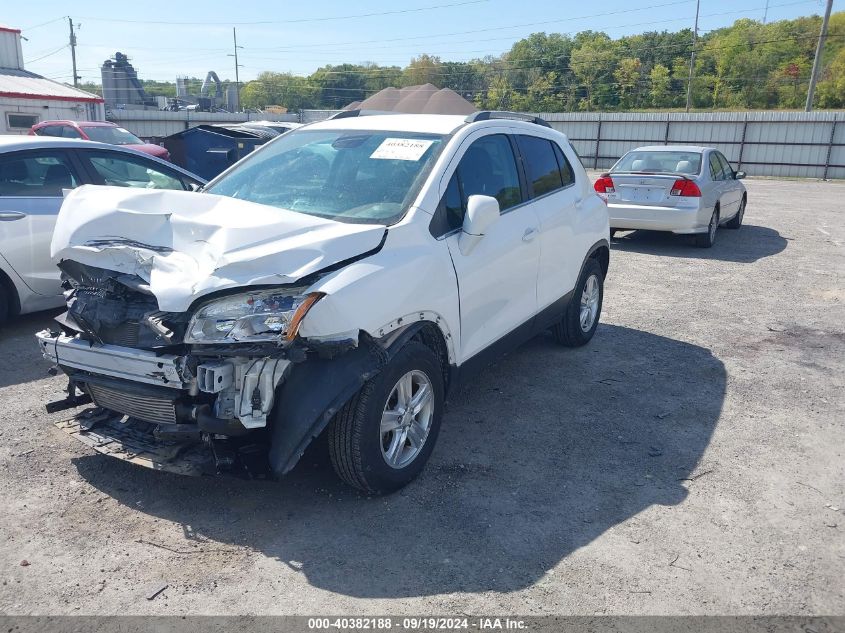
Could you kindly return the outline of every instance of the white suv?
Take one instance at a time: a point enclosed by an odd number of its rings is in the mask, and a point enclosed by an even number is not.
[[[155,468],[186,473],[214,470],[278,476],[290,471],[312,439],[327,430],[332,461],[342,480],[368,492],[390,492],[408,483],[420,472],[435,446],[447,394],[500,354],[548,328],[564,346],[587,344],[597,328],[609,258],[608,215],[566,137],[538,118],[484,111],[467,117],[436,115],[372,115],[354,112],[282,135],[213,180],[202,194],[81,187],[68,196],[59,216],[51,250],[65,276],[69,311],[57,319],[62,328],[37,334],[43,354],[69,376],[68,399],[47,406],[55,411],[91,400],[97,407],[60,426],[97,450]]]

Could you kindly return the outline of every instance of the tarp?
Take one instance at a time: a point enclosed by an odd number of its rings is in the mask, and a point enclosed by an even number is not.
[[[449,88],[439,89],[431,83],[417,86],[412,86],[399,89],[390,87],[384,89],[361,102],[354,102],[348,105],[345,109],[349,110],[356,109],[387,112],[397,112],[419,114],[434,114],[467,115],[477,111],[474,105]]]

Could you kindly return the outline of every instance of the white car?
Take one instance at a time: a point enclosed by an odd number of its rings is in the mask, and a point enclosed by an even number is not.
[[[63,192],[84,184],[92,184],[163,189],[189,190],[204,185],[204,180],[174,165],[141,152],[113,145],[83,140],[33,136],[0,136],[0,323],[11,316],[59,306],[64,304],[59,271],[50,258],[50,244],[54,224],[63,200]]]
[[[708,248],[715,243],[717,228],[721,225],[734,229],[741,227],[748,196],[741,181],[745,176],[744,172],[735,172],[721,153],[713,148],[694,146],[646,146],[629,151],[606,173],[601,175],[594,185],[595,190],[607,201],[611,231],[638,229],[672,232],[676,234],[694,234],[697,246]]]
[[[75,406],[89,396],[101,410],[64,424],[66,430],[95,449],[159,469],[181,472],[261,470],[277,477],[292,469],[310,441],[327,428],[332,462],[343,481],[369,492],[388,492],[404,485],[419,473],[435,446],[447,393],[501,353],[549,328],[565,346],[584,345],[598,325],[609,258],[608,214],[565,136],[537,118],[485,112],[468,117],[437,115],[365,115],[353,114],[306,126],[275,139],[213,180],[202,194],[81,187],[68,196],[59,217],[52,248],[68,281],[68,312],[60,318],[61,329],[37,334],[43,354],[69,376],[69,399],[53,404],[53,409]]]

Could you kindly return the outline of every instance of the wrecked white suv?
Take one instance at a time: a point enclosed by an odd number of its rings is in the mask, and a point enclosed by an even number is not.
[[[68,310],[57,319],[61,328],[36,334],[43,355],[69,377],[68,398],[47,406],[55,410],[92,402],[96,405],[59,426],[98,451],[158,469],[187,473],[218,472],[279,476],[292,469],[312,439],[326,431],[333,465],[343,481],[369,492],[387,492],[405,485],[421,471],[436,442],[447,394],[499,354],[549,328],[563,345],[580,346],[590,341],[598,325],[609,258],[608,215],[566,137],[535,118],[486,111],[466,117],[435,115],[376,115],[354,112],[282,135],[220,175],[201,193],[82,187],[69,194],[58,217],[51,250],[64,275]]]

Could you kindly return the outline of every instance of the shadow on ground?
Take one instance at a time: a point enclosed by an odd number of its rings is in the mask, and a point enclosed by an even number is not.
[[[640,230],[629,232],[619,232],[611,241],[612,247],[616,250],[664,256],[682,257],[692,259],[708,259],[744,263],[755,262],[760,259],[778,254],[786,248],[788,242],[773,228],[745,224],[738,230],[727,229],[723,227],[718,230],[715,245],[709,249],[697,248],[694,244],[692,236],[678,235],[666,232]]]
[[[547,337],[539,337],[482,374],[474,385],[454,397],[448,408],[437,447],[423,476],[403,491],[386,498],[363,498],[336,481],[322,447],[312,447],[288,478],[278,483],[188,478],[147,470],[99,454],[73,460],[81,477],[134,511],[181,524],[186,537],[242,546],[279,560],[304,574],[311,585],[344,595],[366,598],[389,598],[463,592],[510,592],[530,586],[570,553],[654,504],[675,505],[686,499],[685,479],[693,473],[712,436],[724,400],[726,377],[724,365],[705,348],[632,329],[602,325],[590,346],[575,350],[560,348]]]
[[[54,317],[62,311],[56,309],[16,316],[0,327],[0,388],[12,385],[25,383],[45,377],[50,366],[41,354],[34,337],[35,333],[46,328],[57,328]]]

